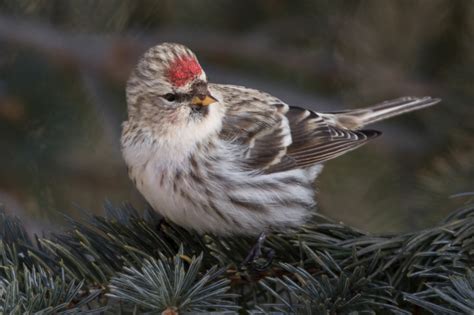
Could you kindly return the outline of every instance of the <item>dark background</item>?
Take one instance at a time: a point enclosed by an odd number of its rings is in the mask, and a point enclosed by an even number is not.
[[[120,124],[126,117],[124,85],[131,68],[145,49],[165,40],[187,44],[198,56],[211,81],[238,84],[261,89],[274,94],[290,104],[321,110],[354,108],[405,95],[442,97],[443,102],[435,107],[391,120],[375,126],[384,132],[384,136],[356,151],[328,163],[317,184],[321,212],[335,219],[374,232],[405,231],[428,227],[470,199],[472,195],[452,196],[474,190],[474,1],[275,1],[170,1],[132,0],[126,1],[2,0],[0,4],[0,205],[28,221],[31,231],[49,230],[62,224],[63,213],[78,217],[81,208],[100,214],[105,198],[116,204],[127,201],[140,208],[145,206],[128,178],[119,148]]]

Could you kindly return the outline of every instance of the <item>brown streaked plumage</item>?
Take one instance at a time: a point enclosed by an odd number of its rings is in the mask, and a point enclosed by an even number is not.
[[[322,167],[322,163],[355,149],[381,134],[378,130],[364,129],[366,125],[401,114],[436,104],[440,100],[427,97],[406,97],[384,102],[368,108],[341,112],[321,113],[287,105],[281,100],[261,91],[238,86],[208,83],[206,75],[193,53],[183,45],[166,43],[151,48],[140,61],[131,76],[127,85],[128,121],[123,123],[122,150],[133,181],[154,209],[176,223],[199,232],[211,232],[222,235],[233,234],[256,234],[268,229],[287,229],[305,223],[315,205],[313,184]]]

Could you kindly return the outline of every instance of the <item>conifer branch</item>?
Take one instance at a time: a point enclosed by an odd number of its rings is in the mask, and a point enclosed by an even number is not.
[[[474,206],[467,206],[455,212],[436,227],[420,231],[395,235],[372,235],[332,221],[318,214],[313,221],[295,231],[270,235],[266,244],[276,252],[273,262],[265,271],[252,266],[240,266],[255,240],[251,238],[222,238],[211,235],[200,236],[165,221],[153,212],[147,211],[142,215],[131,206],[115,207],[107,203],[105,217],[91,215],[80,221],[70,219],[70,228],[67,232],[31,239],[20,221],[0,212],[0,311],[7,313],[37,312],[50,313],[93,312],[97,313],[112,312],[132,313],[147,312],[163,312],[168,314],[217,311],[234,313],[239,309],[250,311],[277,311],[299,313],[346,313],[351,311],[405,314],[423,310],[434,313],[461,314],[472,308],[474,292]]]

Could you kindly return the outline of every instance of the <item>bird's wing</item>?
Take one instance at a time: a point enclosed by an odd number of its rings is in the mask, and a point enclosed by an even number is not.
[[[212,95],[212,90],[218,90],[224,99],[222,103],[226,108],[226,112],[220,137],[225,140],[239,145],[242,149],[239,153],[239,157],[248,168],[253,170],[264,169],[279,163],[285,154],[288,147],[291,143],[291,134],[289,122],[285,115],[289,107],[278,99],[268,94],[258,91],[238,86],[224,85],[214,85],[210,87]]]
[[[212,85],[211,89],[219,91],[224,99],[222,103],[226,108],[226,113],[220,138],[240,144],[243,148],[241,157],[244,164],[250,169],[268,172],[278,172],[298,168],[303,168],[318,164],[341,155],[362,145],[380,134],[380,132],[368,130],[362,130],[354,131],[338,127],[322,116],[315,112],[296,107],[291,107],[280,100],[266,93],[255,90],[237,86],[225,85]]]
[[[381,132],[373,130],[350,130],[334,125],[322,115],[316,112],[296,107],[290,107],[286,115],[290,125],[292,141],[291,145],[287,149],[286,155],[294,161],[295,166],[300,167],[307,167],[330,160],[357,148],[381,134]],[[288,169],[289,165],[282,164],[271,168],[271,170],[283,170]]]

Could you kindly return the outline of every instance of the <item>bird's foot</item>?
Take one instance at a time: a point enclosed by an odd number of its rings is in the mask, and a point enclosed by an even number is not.
[[[267,269],[271,264],[273,260],[274,254],[274,250],[270,248],[263,245],[266,239],[266,233],[262,232],[259,236],[256,243],[252,248],[247,256],[241,264],[241,267],[251,267],[255,270],[260,271]]]

